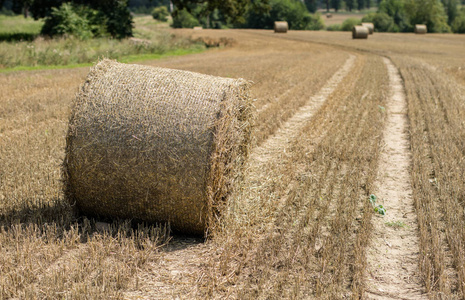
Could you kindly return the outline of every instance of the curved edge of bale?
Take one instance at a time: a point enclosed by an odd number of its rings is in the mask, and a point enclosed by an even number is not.
[[[355,26],[354,26],[352,30],[352,38],[355,39],[366,39],[368,38],[369,30],[367,27],[359,25]]]
[[[245,163],[248,157],[251,143],[251,136],[254,119],[252,108],[252,102],[249,93],[249,89],[253,82],[242,79],[237,79],[231,89],[236,91],[235,104],[224,100],[221,104],[220,112],[215,126],[214,139],[209,173],[208,178],[207,193],[208,209],[205,236],[209,236],[214,233],[218,226],[222,214],[241,182],[243,178],[242,174]]]
[[[274,24],[274,32],[277,33],[287,33],[288,29],[289,29],[288,22],[286,21],[275,21]]]
[[[362,22],[361,25],[367,27],[369,30],[369,34],[373,34],[374,32],[374,24],[372,23],[366,22]]]
[[[248,155],[251,137],[252,119],[252,104],[249,93],[249,88],[252,83],[243,79],[228,79],[228,82],[222,91],[216,116],[209,125],[211,129],[212,140],[205,177],[201,194],[205,195],[199,217],[196,222],[195,228],[188,224],[182,230],[182,226],[178,226],[178,231],[196,235],[208,236],[216,226],[222,212],[241,179],[242,169]],[[98,80],[100,76],[105,76],[106,71],[117,61],[104,59],[91,69],[71,105],[68,130],[66,137],[65,157],[62,166],[63,187],[65,198],[72,204],[79,204],[73,185],[70,171],[69,160],[72,156],[71,151],[76,124],[75,122],[77,107],[86,103],[82,95],[85,91],[87,85],[94,80]],[[170,222],[170,220],[146,220],[135,217],[132,219],[153,222]],[[112,217],[130,217],[132,216],[107,215],[96,213],[95,216]],[[197,74],[202,76],[215,77],[207,75]],[[77,210],[79,205],[76,205]]]
[[[414,33],[419,34],[426,34],[427,32],[427,26],[423,24],[416,24],[414,29]]]

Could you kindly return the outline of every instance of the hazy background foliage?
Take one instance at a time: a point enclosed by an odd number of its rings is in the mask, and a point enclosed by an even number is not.
[[[216,29],[235,28],[249,28],[272,29],[275,21],[287,21],[291,30],[324,30],[325,25],[320,13],[328,10],[344,14],[357,10],[361,13],[357,20],[348,17],[344,22],[329,25],[326,30],[351,30],[353,26],[362,22],[372,22],[375,26],[375,31],[384,32],[412,32],[415,24],[426,24],[429,32],[447,33],[452,32],[465,33],[465,0],[262,0],[172,0],[93,0],[0,0],[1,11],[3,15],[21,14],[44,22],[40,34],[50,36],[73,36],[79,39],[86,39],[106,36],[119,39],[133,36],[133,14],[151,14],[157,21],[168,22],[173,28],[191,28],[197,26]],[[8,35],[0,35],[0,40],[32,40],[38,32],[26,31]]]

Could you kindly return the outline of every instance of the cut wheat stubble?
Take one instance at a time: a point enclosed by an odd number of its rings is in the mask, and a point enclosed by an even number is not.
[[[286,143],[296,138],[300,128],[305,124],[323,104],[328,97],[334,90],[344,77],[347,76],[353,65],[356,57],[351,54],[345,63],[327,82],[316,95],[310,98],[306,105],[302,106],[295,114],[280,127],[274,135],[270,137],[259,147],[252,150],[251,155],[251,161],[256,161],[263,163],[269,160],[273,157],[276,157]]]
[[[186,240],[186,245],[180,248],[173,244],[172,245],[174,251],[166,251],[161,261],[145,272],[145,278],[140,280],[146,290],[150,290],[149,294],[155,298],[152,299],[164,299],[169,295],[178,295],[181,293],[194,297],[197,292],[198,285],[193,288],[192,283],[201,279],[196,278],[196,269],[206,262],[205,258],[212,255],[211,244],[200,244],[195,240]],[[356,56],[350,55],[344,64],[327,82],[319,91],[319,92],[308,100],[307,104],[303,106],[271,136],[258,147],[251,149],[250,158],[247,164],[249,170],[252,169],[255,176],[266,176],[266,165],[274,159],[279,159],[283,149],[287,147],[291,141],[297,138],[300,131],[313,116],[333,92],[342,80],[348,75],[356,60]],[[129,291],[125,296],[132,299],[141,295],[140,291]],[[236,205],[241,205],[234,202],[229,204],[229,209],[234,210]],[[245,181],[252,179],[245,175]],[[167,286],[166,282],[171,282],[171,286]]]
[[[418,266],[419,239],[417,231],[417,222],[412,194],[411,181],[410,177],[411,155],[409,148],[409,143],[405,94],[401,78],[396,67],[385,57],[384,61],[388,71],[391,89],[392,93],[386,109],[387,117],[387,124],[384,130],[384,142],[385,146],[380,157],[379,174],[375,184],[378,198],[382,201],[387,210],[386,216],[373,219],[374,229],[371,248],[368,252],[368,271],[367,296],[371,299],[426,299],[420,277]],[[398,224],[398,228],[394,228],[392,224]]]

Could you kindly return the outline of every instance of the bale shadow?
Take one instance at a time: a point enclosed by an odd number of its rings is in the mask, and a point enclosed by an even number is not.
[[[13,230],[19,225],[24,228],[31,226],[35,226],[44,236],[51,227],[56,228],[58,241],[66,236],[68,231],[78,229],[81,243],[85,244],[93,237],[97,235],[106,235],[117,239],[121,237],[134,239],[134,241],[140,248],[144,248],[143,241],[147,239],[158,242],[160,246],[159,250],[163,252],[172,252],[181,250],[201,244],[205,242],[204,238],[196,236],[188,236],[171,231],[169,224],[149,223],[138,220],[126,219],[114,219],[95,216],[81,215],[75,207],[62,198],[56,198],[49,202],[40,204],[29,205],[26,203],[34,203],[34,201],[23,201],[24,204],[19,207],[12,208],[4,210],[0,210],[0,229],[6,232]]]
[[[4,227],[8,227],[15,224],[25,224],[23,225],[35,224],[39,226],[45,224],[55,223],[66,227],[76,220],[76,212],[70,204],[60,198],[55,198],[50,201],[45,203],[41,203],[32,199],[28,199],[22,202],[23,204],[18,207],[15,207],[4,210],[0,210],[0,226]]]

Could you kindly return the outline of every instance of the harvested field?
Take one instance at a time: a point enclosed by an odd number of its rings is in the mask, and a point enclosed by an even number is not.
[[[63,199],[61,172],[70,104],[89,68],[9,73],[0,75],[0,82],[4,91],[0,96],[0,299],[18,298],[85,299],[207,299],[339,299],[343,298],[394,299],[403,296],[413,299],[462,299],[465,292],[464,208],[465,132],[465,72],[465,37],[456,35],[375,34],[362,43],[352,40],[349,32],[289,32],[284,36],[261,30],[177,30],[173,32],[199,38],[235,40],[229,46],[194,55],[144,62],[151,65],[193,71],[216,76],[247,79],[254,82],[251,91],[256,118],[250,158],[246,165],[240,189],[236,191],[211,238],[207,240],[172,235],[162,224],[134,224],[127,220],[106,220],[108,224],[75,213],[73,206]],[[369,199],[374,193],[386,210],[386,216],[377,215]],[[398,110],[392,100],[394,88],[404,96],[404,108]],[[398,129],[392,130],[397,115],[405,121]],[[385,164],[400,158],[404,161],[388,169]],[[409,241],[408,247],[396,244],[397,239]],[[410,293],[397,294],[385,287]],[[385,261],[376,269],[376,259]]]

